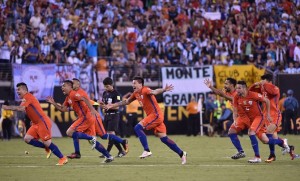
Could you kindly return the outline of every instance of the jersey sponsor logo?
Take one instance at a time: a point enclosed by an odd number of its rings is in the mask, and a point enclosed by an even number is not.
[[[108,104],[110,104],[112,103],[112,98],[108,98],[108,102],[107,100]]]

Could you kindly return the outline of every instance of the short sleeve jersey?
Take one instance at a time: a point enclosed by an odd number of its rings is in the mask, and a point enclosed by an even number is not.
[[[121,97],[120,93],[116,90],[115,89],[112,91],[104,91],[103,93],[102,102],[105,104],[113,104],[121,101]],[[109,110],[106,112],[114,112],[117,110]]]
[[[21,103],[20,106],[24,106],[25,108],[26,113],[29,118],[32,122],[33,124],[37,124],[41,121],[43,121],[47,119],[49,119],[42,109],[39,102],[36,98],[35,96],[34,96],[30,93],[26,93],[23,98]]]
[[[78,117],[83,117],[90,113],[90,111],[88,107],[85,102],[81,100],[81,97],[85,95],[81,95],[82,93],[75,91],[72,90],[66,98],[63,104],[64,105],[68,107],[72,107],[75,112],[76,113]]]
[[[131,95],[130,99],[137,99],[140,104],[143,108],[147,115],[154,114],[162,114],[162,112],[160,108],[154,95],[150,94],[151,93],[151,89],[148,87],[144,86],[140,92],[135,92]]]
[[[244,115],[248,117],[252,120],[253,119],[257,116],[263,116],[261,108],[259,104],[259,102],[263,102],[264,100],[264,98],[262,94],[254,92],[248,91],[248,93],[246,97],[242,97],[238,95],[237,94],[234,98],[234,107],[238,108],[237,109],[237,114],[240,116],[244,116]]]

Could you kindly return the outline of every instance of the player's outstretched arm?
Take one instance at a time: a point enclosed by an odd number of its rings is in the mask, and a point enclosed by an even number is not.
[[[10,106],[4,105],[3,104],[2,109],[7,110],[17,111],[21,111],[25,112],[25,107],[23,106]]]
[[[81,97],[81,101],[82,99],[87,105],[93,116],[97,116],[98,113],[91,104],[89,100],[84,97]]]
[[[230,96],[226,95],[223,91],[218,89],[214,87],[213,86],[212,81],[211,83],[210,79],[205,79],[204,82],[205,85],[209,88],[216,94],[223,97],[228,100],[232,101],[234,99]]]
[[[130,98],[127,99],[113,104],[109,103],[109,104],[103,106],[104,108],[104,109],[108,110],[116,108],[122,106],[127,105],[134,101],[135,99],[130,97]]]
[[[165,88],[159,88],[151,91],[150,94],[156,95],[161,94],[164,92],[172,91],[174,88],[174,87],[171,83],[170,85],[166,84]]]
[[[65,106],[55,102],[53,98],[53,97],[50,96],[46,98],[46,101],[49,103],[54,105],[56,109],[57,109],[62,112],[67,112],[68,110],[69,109]]]

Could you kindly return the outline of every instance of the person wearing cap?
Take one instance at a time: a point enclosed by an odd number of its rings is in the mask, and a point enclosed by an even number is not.
[[[289,89],[287,92],[288,97],[286,99],[283,105],[285,109],[285,121],[286,121],[284,125],[285,125],[283,129],[283,134],[287,134],[287,132],[290,132],[291,125],[290,120],[292,119],[294,127],[293,133],[296,135],[298,134],[296,120],[297,112],[299,108],[299,104],[297,99],[294,97],[293,96],[293,90]]]

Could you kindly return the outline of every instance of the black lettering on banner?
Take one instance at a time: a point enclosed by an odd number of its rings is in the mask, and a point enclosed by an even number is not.
[[[165,106],[170,106],[170,105],[174,106],[187,105],[190,101],[192,96],[194,96],[197,102],[200,98],[204,98],[206,95],[207,94],[200,92],[202,93],[194,93],[178,94],[164,94],[164,100]]]
[[[207,77],[211,77],[210,72],[211,67],[182,67],[174,68],[176,67],[165,68],[166,79],[185,79],[196,78]]]
[[[174,79],[174,69],[171,68],[171,69],[166,68],[166,78],[169,79]]]

